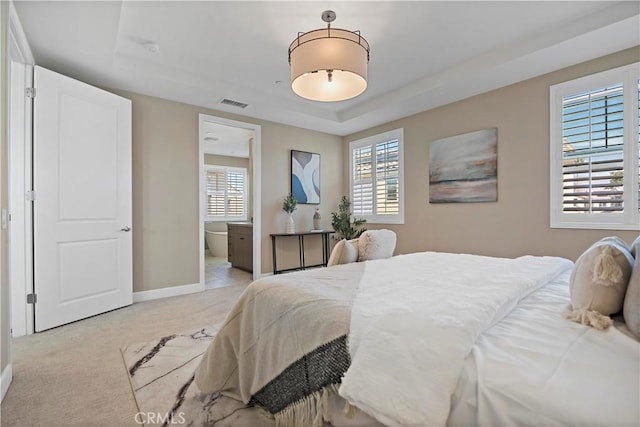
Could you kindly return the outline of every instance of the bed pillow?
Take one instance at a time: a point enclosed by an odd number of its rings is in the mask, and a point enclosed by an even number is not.
[[[358,261],[363,261],[387,258],[392,257],[396,244],[396,233],[390,230],[384,229],[379,230],[368,230],[363,233],[358,240]]]
[[[631,254],[636,258],[640,257],[640,236],[638,236],[630,246],[629,246]]]
[[[609,327],[613,323],[609,315],[620,311],[623,307],[623,303],[629,281],[634,260],[624,242],[620,239],[604,238],[591,246],[580,256],[576,262],[570,278],[571,307],[566,314],[567,318],[576,322],[602,329]]]
[[[334,247],[332,251],[327,265],[328,267],[336,265],[345,264],[358,261],[358,239],[349,240],[343,239],[337,243]]]
[[[632,272],[627,289],[623,306],[623,316],[625,322],[630,331],[640,339],[640,237],[638,237],[631,246],[631,251],[635,254],[635,258]]]

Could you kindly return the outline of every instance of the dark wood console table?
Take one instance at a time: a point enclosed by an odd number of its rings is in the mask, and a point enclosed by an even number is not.
[[[302,270],[309,268],[326,266],[329,258],[329,235],[335,232],[333,230],[329,231],[313,231],[290,233],[280,233],[270,234],[272,246],[273,274],[277,274],[289,271]],[[297,237],[298,241],[300,267],[291,268],[278,270],[277,266],[276,243],[276,239],[280,237]],[[317,264],[308,266],[305,264],[305,260],[304,237],[311,235],[320,235],[322,239],[322,255],[323,257],[322,264]]]

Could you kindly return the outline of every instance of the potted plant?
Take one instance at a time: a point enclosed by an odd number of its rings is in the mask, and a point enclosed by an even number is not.
[[[333,228],[336,233],[335,238],[339,240],[345,239],[349,240],[357,238],[367,229],[359,227],[367,221],[365,219],[357,218],[352,218],[352,214],[350,210],[351,203],[347,197],[343,196],[339,204],[337,213],[333,212],[331,213],[332,219],[332,224]]]
[[[292,213],[297,209],[297,201],[290,192],[284,199],[283,203],[282,208],[288,215],[286,227],[286,233],[295,233],[295,224]]]

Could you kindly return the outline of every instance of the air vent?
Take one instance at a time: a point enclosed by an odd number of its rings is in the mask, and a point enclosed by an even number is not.
[[[225,98],[224,98],[219,101],[220,105],[221,104],[227,105],[235,107],[245,109],[248,105],[248,104],[233,100]]]

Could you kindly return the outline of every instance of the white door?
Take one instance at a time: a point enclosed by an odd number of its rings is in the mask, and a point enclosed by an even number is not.
[[[35,67],[34,84],[36,90],[34,104],[34,285],[36,297],[35,310],[35,330],[40,331],[121,307],[132,303],[132,240],[130,230],[132,217],[131,184],[131,101],[40,67]]]

